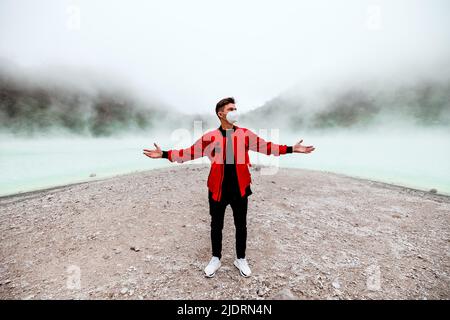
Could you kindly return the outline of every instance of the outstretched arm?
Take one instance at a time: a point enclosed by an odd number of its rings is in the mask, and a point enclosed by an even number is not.
[[[145,155],[151,158],[167,158],[169,161],[174,162],[182,163],[187,161],[196,159],[204,156],[206,146],[211,142],[202,137],[197,140],[193,145],[187,148],[183,149],[173,149],[165,151],[161,150],[161,148],[154,143],[156,149],[144,149],[144,155]]]
[[[310,153],[316,149],[312,146],[304,146],[300,144],[304,141],[301,140],[293,146],[284,145],[278,144],[268,141],[267,141],[260,137],[250,130],[247,130],[247,133],[249,141],[249,149],[253,151],[259,152],[268,155],[273,155],[277,156],[289,153]]]
[[[257,152],[268,155],[273,155],[278,156],[284,154],[293,152],[293,146],[282,145],[267,141],[260,137],[251,130],[247,130],[246,133],[248,141],[249,150]]]

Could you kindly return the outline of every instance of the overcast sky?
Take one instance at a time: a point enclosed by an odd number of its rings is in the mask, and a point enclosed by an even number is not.
[[[41,67],[45,65],[57,65],[88,68],[98,72],[109,71],[144,93],[154,95],[184,111],[210,112],[220,98],[234,95],[242,111],[255,108],[295,84],[307,83],[311,79],[324,79],[338,75],[364,72],[376,75],[386,75],[397,68],[425,68],[433,62],[446,61],[450,55],[450,0],[367,1],[363,0],[293,1],[234,1],[196,0],[182,1],[42,0],[0,0],[0,56],[24,67]]]

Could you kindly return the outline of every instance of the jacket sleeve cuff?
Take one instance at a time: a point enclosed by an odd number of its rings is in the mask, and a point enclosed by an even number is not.
[[[162,151],[162,158],[164,158],[168,159],[168,151]]]
[[[287,146],[286,153],[293,153],[293,146]]]

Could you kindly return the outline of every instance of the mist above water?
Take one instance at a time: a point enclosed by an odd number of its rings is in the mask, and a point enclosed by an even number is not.
[[[279,165],[337,172],[449,193],[450,57],[449,5],[448,1],[347,1],[345,6],[336,1],[241,2],[213,3],[209,1],[188,2],[168,3],[137,2],[133,5],[100,1],[5,1],[0,2],[0,165],[0,195],[169,165],[166,159],[152,160],[142,155],[142,148],[152,148],[155,141],[164,149],[187,147],[203,132],[220,125],[213,109],[218,100],[228,96],[235,96],[241,117],[238,125],[247,127],[275,142],[292,144],[301,139],[317,148],[311,155],[297,154],[279,158]],[[262,163],[276,159],[252,154],[253,158]],[[258,15],[253,14],[255,5],[259,8]],[[201,130],[194,128],[201,121]]]

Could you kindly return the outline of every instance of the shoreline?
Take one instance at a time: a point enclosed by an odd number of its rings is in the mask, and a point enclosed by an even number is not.
[[[175,166],[170,166],[161,168],[138,170],[132,172],[117,174],[107,177],[65,184],[17,193],[0,196],[0,203],[4,200],[19,198],[25,198],[17,200],[18,201],[29,199],[33,197],[38,196],[43,193],[54,191],[63,190],[69,187],[97,182],[100,181],[105,181],[139,173],[148,173],[157,170],[162,170],[173,167]],[[410,192],[415,192],[424,195],[430,195],[450,200],[450,194],[440,193],[438,191],[434,193],[425,190],[397,184],[365,178],[324,170],[320,170],[286,167],[279,167],[285,169],[300,170],[325,173],[328,174],[332,174],[344,177],[377,184],[381,186],[407,190]],[[251,172],[255,168],[268,167],[265,165],[254,165],[250,168]],[[204,166],[204,164],[189,164],[186,166]]]

